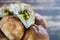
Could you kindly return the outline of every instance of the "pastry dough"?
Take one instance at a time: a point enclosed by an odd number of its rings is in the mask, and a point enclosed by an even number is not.
[[[44,27],[42,28],[45,28],[46,30],[47,26],[46,20],[40,15],[41,14],[35,13],[35,23],[36,25],[40,25]]]
[[[47,32],[42,26],[38,26],[34,24],[34,25],[31,26],[26,32],[23,38],[23,40],[49,40],[49,36]]]
[[[10,16],[5,16],[7,17],[3,17],[0,23],[0,28],[1,30],[5,35],[7,37],[11,40],[20,40],[24,34],[24,27],[22,23],[21,24],[21,20],[20,22],[16,17]]]

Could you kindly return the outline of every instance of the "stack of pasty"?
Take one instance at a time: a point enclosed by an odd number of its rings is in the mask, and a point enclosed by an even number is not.
[[[35,13],[33,9],[29,4],[25,4],[20,2],[15,3],[13,4],[14,3],[8,4],[4,4],[1,6],[0,7],[0,19],[1,17],[0,22],[0,40],[49,40],[49,36],[46,30],[47,26],[46,22],[43,18],[42,16],[37,13]]]

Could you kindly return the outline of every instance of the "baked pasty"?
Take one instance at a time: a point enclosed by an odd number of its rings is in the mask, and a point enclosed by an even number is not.
[[[0,8],[0,17],[12,15],[14,15],[20,19],[23,24],[24,24],[27,29],[28,27],[29,29],[30,25],[34,24],[35,20],[34,22],[35,18],[33,8],[28,4],[23,3],[19,2],[14,4],[13,3],[9,4],[6,4],[1,7]]]
[[[32,25],[26,32],[23,38],[23,40],[49,40],[49,36],[47,32],[42,26]]]
[[[35,14],[35,23],[36,25],[40,25],[46,29],[47,28],[47,24],[46,21],[40,14],[36,13]]]
[[[21,23],[22,22],[15,17],[11,16],[6,16],[4,17],[3,17],[0,23],[0,28],[2,32],[3,32],[5,36],[11,40],[19,40],[23,37],[24,33],[24,25]]]

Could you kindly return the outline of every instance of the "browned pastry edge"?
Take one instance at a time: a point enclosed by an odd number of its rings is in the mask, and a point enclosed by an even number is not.
[[[0,29],[0,40],[9,40],[4,34]]]
[[[35,24],[38,25],[44,26],[42,27],[46,29],[47,27],[47,22],[46,21],[40,14],[36,13],[35,14]]]
[[[22,23],[20,23],[21,21],[17,17],[14,16],[6,16],[2,18],[0,22],[0,28],[2,28],[3,25],[5,24],[6,22],[8,22],[10,19],[12,19],[18,22],[18,24],[21,24],[22,25]],[[24,27],[22,27],[23,28],[23,31],[20,32],[24,32],[25,30]],[[1,34],[2,35],[5,33]],[[4,37],[7,38],[7,37]],[[20,22],[19,21],[20,21]],[[24,25],[23,26],[24,26]],[[23,34],[24,34],[24,33]],[[4,35],[5,36],[5,35]],[[2,38],[3,38],[3,37]],[[14,39],[15,40],[15,39]]]
[[[34,25],[31,26],[26,32],[23,38],[23,40],[49,40],[49,36],[47,32],[42,26],[38,26],[34,24]]]

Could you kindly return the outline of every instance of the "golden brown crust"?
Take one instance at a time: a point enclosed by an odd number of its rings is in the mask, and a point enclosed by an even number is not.
[[[0,40],[9,40],[4,34],[0,29]],[[0,20],[1,20],[1,19],[0,18]],[[0,21],[0,23],[1,23],[1,22]]]
[[[6,36],[11,40],[20,40],[24,34],[24,27],[22,23],[21,24],[21,20],[20,22],[16,17],[10,16],[6,16],[5,18],[4,16],[0,23],[0,28],[5,35]]]
[[[0,40],[9,40],[4,34],[0,29]]]
[[[49,40],[49,37],[47,32],[42,26],[32,25],[26,32],[24,38],[23,36],[23,40]]]
[[[35,24],[43,26],[46,30],[47,27],[47,25],[46,21],[40,14],[36,13],[35,16]]]

